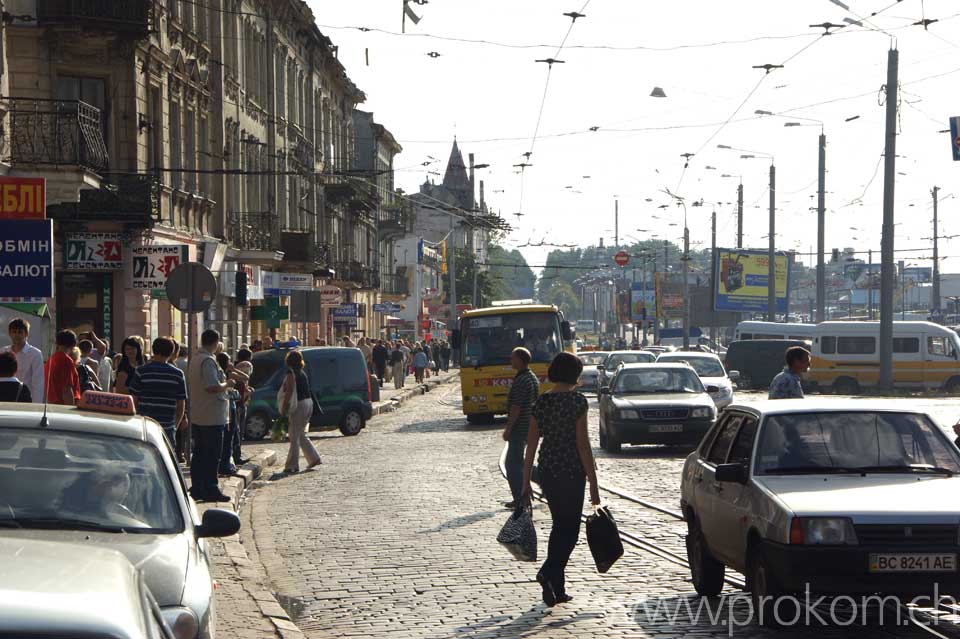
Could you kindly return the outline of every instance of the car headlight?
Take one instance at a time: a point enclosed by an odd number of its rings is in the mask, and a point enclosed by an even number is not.
[[[175,639],[193,639],[199,634],[199,621],[196,614],[190,608],[180,607],[161,608],[162,615],[165,621],[171,630]]]
[[[619,411],[619,417],[622,419],[639,419],[639,415],[638,411],[630,409],[623,409]]]
[[[717,395],[724,398],[733,396],[733,390],[731,386],[721,386]]]
[[[713,409],[706,407],[696,407],[691,412],[691,417],[696,418],[703,418],[712,417],[713,413]]]
[[[835,517],[794,517],[791,523],[790,544],[819,545],[856,545],[858,542],[851,518]]]

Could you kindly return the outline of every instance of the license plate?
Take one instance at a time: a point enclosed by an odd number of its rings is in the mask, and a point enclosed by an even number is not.
[[[654,433],[674,433],[683,431],[683,424],[661,424],[659,425],[649,425],[649,432]]]
[[[870,567],[870,572],[956,572],[956,554],[917,553],[905,554],[889,554],[871,553],[869,557]]]

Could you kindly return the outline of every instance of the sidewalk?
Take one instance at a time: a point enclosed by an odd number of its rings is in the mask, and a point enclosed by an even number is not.
[[[392,381],[385,380],[380,390],[380,401],[373,403],[373,416],[391,412],[411,398],[428,392],[437,386],[448,382],[459,375],[459,368],[451,369],[425,379],[423,384],[417,384],[413,375],[406,376],[404,388],[395,389]]]

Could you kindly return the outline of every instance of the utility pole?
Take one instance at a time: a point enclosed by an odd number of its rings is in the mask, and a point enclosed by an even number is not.
[[[457,327],[457,314],[456,309],[457,305],[456,284],[456,227],[455,218],[452,214],[450,217],[450,233],[448,239],[449,252],[448,263],[449,276],[450,316],[448,330],[452,332]],[[458,364],[459,360],[459,354],[457,345],[454,345],[454,362]]]
[[[881,390],[890,391],[893,387],[893,303],[895,280],[894,245],[894,224],[898,95],[898,77],[899,53],[897,49],[891,48],[888,53],[888,68],[886,86],[886,113],[884,187],[881,262],[880,357],[879,386]]]
[[[714,209],[711,219],[711,298],[716,290],[716,282],[717,272],[716,267],[717,257],[716,234],[716,210]],[[711,333],[711,339],[716,345],[717,341],[717,329],[716,312],[714,309],[714,304],[711,303],[710,314],[711,312],[711,321],[710,325]]]
[[[826,137],[823,131],[819,137],[818,188],[818,213],[817,248],[818,252],[816,276],[816,323],[825,321],[825,236],[825,188],[826,166]]]
[[[684,232],[684,248],[682,274],[683,278],[683,320],[682,324],[683,344],[684,350],[689,350],[690,342],[690,315],[688,269],[689,269],[689,230],[685,223]]]
[[[743,185],[742,182],[738,185],[737,194],[737,248],[742,250],[743,246]]]
[[[868,249],[868,254],[868,318],[871,322],[874,318],[873,297],[873,287],[872,264],[872,249]]]
[[[768,237],[769,241],[768,256],[768,305],[767,318],[769,322],[776,322],[776,245],[775,222],[776,198],[775,183],[776,185],[776,171],[775,166],[772,162],[770,167],[769,188],[769,228]]]
[[[934,186],[932,191],[933,203],[933,258],[932,281],[932,307],[934,311],[941,311],[941,297],[940,276],[938,242],[938,199],[939,187]]]

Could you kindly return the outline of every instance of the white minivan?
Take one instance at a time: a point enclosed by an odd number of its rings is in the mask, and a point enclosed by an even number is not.
[[[743,321],[736,326],[734,340],[771,339],[810,340],[813,336],[816,325],[810,324],[756,321]]]
[[[858,394],[862,389],[877,386],[879,379],[879,348],[880,323],[832,321],[818,324],[813,336],[811,366],[807,379],[810,384],[840,394]],[[942,390],[952,393],[960,393],[960,338],[954,331],[934,323],[918,321],[895,321],[893,331],[893,379],[895,387]]]

